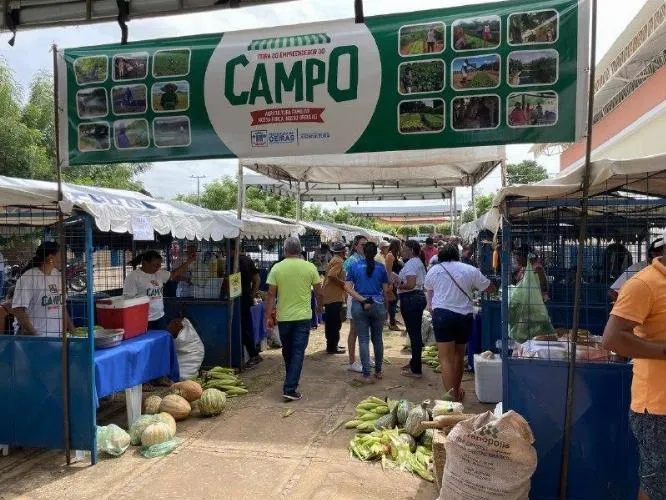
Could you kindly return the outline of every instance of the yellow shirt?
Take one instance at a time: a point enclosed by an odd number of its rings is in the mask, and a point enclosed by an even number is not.
[[[320,282],[320,276],[316,267],[311,263],[299,258],[286,258],[273,266],[267,278],[267,284],[277,286],[277,318],[278,322],[287,321],[297,321],[311,319],[312,315],[311,302],[311,287]]]
[[[645,340],[666,342],[666,267],[659,258],[653,260],[652,264],[636,274],[624,284],[620,291],[618,299],[611,313],[616,316],[638,323],[634,330],[634,334]],[[631,410],[640,414],[647,410],[650,414],[666,415],[666,360],[648,359],[634,359]]]
[[[323,287],[323,301],[324,305],[339,302],[345,302],[346,298],[346,292],[339,285],[328,278],[332,276],[337,278],[344,282],[345,280],[345,272],[343,268],[343,260],[339,255],[335,255],[327,265],[326,276]]]

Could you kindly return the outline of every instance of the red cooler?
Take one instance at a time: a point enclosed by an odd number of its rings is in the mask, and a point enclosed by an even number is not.
[[[137,336],[146,332],[148,327],[149,297],[127,298],[122,296],[99,300],[96,303],[96,323],[107,329],[124,329],[124,334],[123,339],[126,339]]]

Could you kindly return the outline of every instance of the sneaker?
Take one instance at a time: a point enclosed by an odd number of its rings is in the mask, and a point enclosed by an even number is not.
[[[348,370],[353,372],[362,373],[363,371],[362,365],[360,361],[359,362],[358,360],[353,363],[349,365],[348,366]]]
[[[302,399],[302,394],[296,391],[292,391],[294,392],[284,393],[282,398],[286,400],[284,401],[296,401]]]

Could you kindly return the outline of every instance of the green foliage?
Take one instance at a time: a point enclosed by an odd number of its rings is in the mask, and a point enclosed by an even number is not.
[[[22,90],[16,83],[12,72],[4,61],[0,61],[0,171],[1,175],[32,179],[53,181],[57,178],[56,161],[56,144],[54,118],[53,85],[51,76],[46,73],[38,73],[29,87],[27,101],[22,105]],[[120,164],[118,165],[98,165],[69,167],[63,171],[63,180],[73,183],[131,190],[142,190],[141,182],[136,181],[136,176],[150,169],[150,164]]]
[[[170,76],[175,75],[186,75],[189,71],[189,62],[190,54],[189,50],[183,49],[181,50],[171,50],[158,52],[154,57],[154,72],[156,77]]]
[[[428,61],[430,62],[410,63],[400,64],[400,78],[401,84],[408,73],[411,73],[411,78],[412,82],[411,89],[411,93],[428,92],[433,92],[441,90],[444,85],[444,66],[442,61]],[[407,94],[407,89],[403,87],[402,92]]]
[[[450,234],[451,232],[451,227],[449,223],[440,223],[442,224],[437,224],[435,227],[435,232],[438,234]]]
[[[466,86],[470,88],[478,88],[493,87],[497,85],[498,79],[497,77],[493,78],[492,76],[487,73],[483,72],[477,72],[471,80]]]
[[[428,234],[428,235],[432,234],[435,230],[435,226],[431,224],[419,224],[418,227],[419,234]]]
[[[302,208],[302,219],[306,221],[316,221],[341,223],[378,230],[391,234],[395,234],[395,226],[379,223],[373,219],[354,214],[344,207],[334,211],[325,210],[316,204]],[[245,201],[245,207],[259,212],[291,218],[296,218],[296,200],[288,197],[281,197],[259,189],[255,187],[247,187]],[[236,209],[237,201],[237,183],[232,177],[226,177],[209,183],[203,187],[200,198],[200,205],[211,210],[225,210]],[[197,205],[197,194],[180,194],[176,199]]]
[[[516,164],[507,164],[507,181],[508,185],[525,184],[537,182],[548,178],[548,173],[546,169],[533,160],[525,160]]]
[[[418,226],[412,225],[404,225],[397,228],[396,233],[406,238],[418,235],[419,231]]]
[[[495,193],[490,193],[488,194],[475,196],[476,214],[477,218],[482,216],[491,208]],[[471,200],[468,205],[469,208],[462,212],[462,223],[472,222],[474,219],[474,213]]]

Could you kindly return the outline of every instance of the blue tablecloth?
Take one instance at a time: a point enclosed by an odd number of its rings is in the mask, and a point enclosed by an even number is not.
[[[174,342],[171,334],[165,331],[150,331],[142,335],[122,342],[116,347],[95,351],[95,379],[96,399],[142,384],[163,376],[178,382],[180,377],[179,368]]]
[[[264,339],[268,337],[268,333],[265,328],[265,307],[263,301],[251,307],[251,311],[253,331],[253,336],[254,344],[257,345],[261,343]]]

